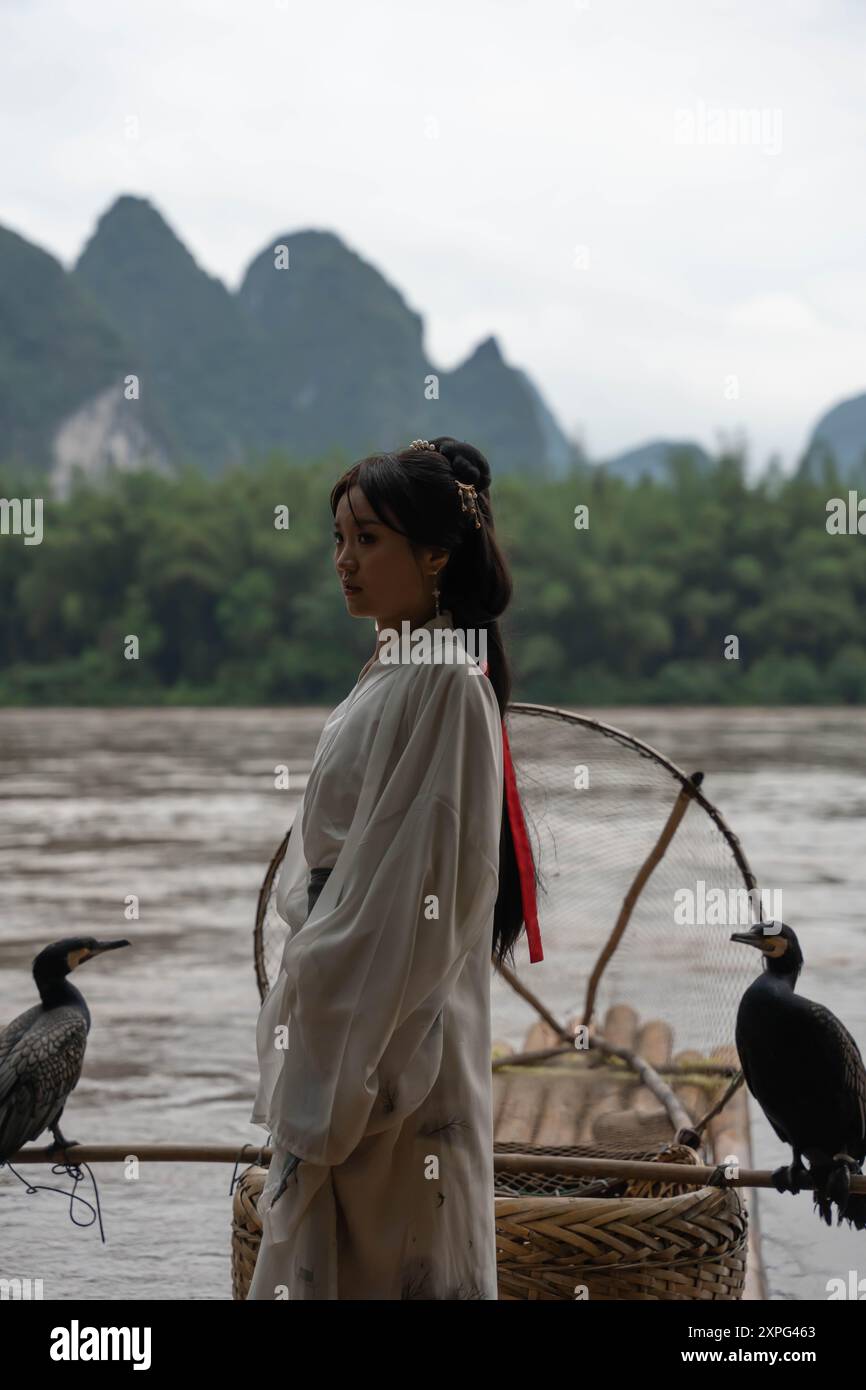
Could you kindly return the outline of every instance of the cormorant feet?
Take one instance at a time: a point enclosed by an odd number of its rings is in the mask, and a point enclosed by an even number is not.
[[[52,1155],[63,1150],[71,1148],[75,1146],[81,1146],[80,1141],[70,1140],[65,1140],[62,1135],[59,1138],[55,1137],[53,1142],[45,1148],[44,1152],[48,1155]]]
[[[827,1200],[836,1204],[838,1212],[837,1224],[841,1224],[847,1210],[850,1197],[850,1177],[855,1174],[860,1175],[861,1165],[847,1153],[838,1153],[833,1155],[833,1165],[824,1183],[824,1194]]]
[[[795,1194],[799,1193],[802,1189],[800,1179],[807,1171],[802,1163],[793,1162],[789,1165],[784,1165],[776,1169],[772,1175],[773,1183],[779,1193],[789,1192]]]
[[[725,1164],[719,1164],[714,1167],[711,1175],[707,1181],[707,1186],[716,1186],[722,1188],[729,1185]]]

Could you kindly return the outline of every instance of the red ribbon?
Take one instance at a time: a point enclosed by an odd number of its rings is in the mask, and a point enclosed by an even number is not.
[[[543,959],[543,953],[537,911],[534,866],[515,776],[504,717],[502,723],[504,763],[504,785],[507,808],[514,844],[520,880],[524,922],[529,946],[530,962],[534,963]],[[486,660],[481,663],[482,672],[489,678],[488,664]]]

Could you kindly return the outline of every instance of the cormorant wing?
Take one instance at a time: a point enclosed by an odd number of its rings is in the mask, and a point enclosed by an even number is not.
[[[791,1140],[789,1135],[772,1116],[767,1110],[765,1100],[757,1095],[753,1075],[749,1069],[746,1054],[746,1048],[741,1045],[739,1017],[735,1038],[740,1065],[745,1082],[750,1092],[760,1105],[768,1121],[779,1139],[786,1144],[791,1144]]]
[[[48,1010],[39,1005],[27,1012],[32,1015],[29,1025],[18,1033],[0,1061],[0,1158],[6,1158],[29,1141],[34,1140],[56,1119],[80,1077],[87,1041],[87,1024],[81,1010],[72,1004]],[[8,1027],[19,1025],[26,1015],[22,1015]]]
[[[847,1115],[853,1122],[853,1139],[859,1138],[862,1151],[854,1156],[860,1159],[866,1157],[866,1071],[857,1042],[841,1021],[825,1005],[803,998],[802,1003],[808,1006],[808,1013],[815,1022],[814,1033],[820,1033],[820,1062],[827,1089],[838,1095]]]
[[[26,1010],[10,1021],[0,1032],[0,1065],[4,1061],[15,1044],[31,1026],[45,1011],[43,1005],[37,1004]]]
[[[758,1101],[766,1118],[779,1139],[784,1143],[790,1145],[792,1142],[789,1132],[781,1126],[782,1122],[776,1120],[767,1108],[766,1100],[762,1099]],[[741,1065],[746,1083],[755,1098],[758,1099],[749,1080],[749,1076],[746,1065],[741,1056]]]
[[[753,1084],[750,1075],[745,1056],[738,1050],[738,1056],[742,1073],[749,1091],[753,1093]]]

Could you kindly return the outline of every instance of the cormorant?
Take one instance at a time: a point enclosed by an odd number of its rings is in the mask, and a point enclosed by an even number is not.
[[[102,942],[90,937],[65,938],[46,947],[33,960],[33,975],[42,1001],[14,1018],[0,1033],[0,1162],[4,1162],[29,1141],[35,1140],[47,1127],[55,1139],[46,1152],[71,1146],[79,1141],[66,1141],[58,1126],[66,1101],[80,1078],[91,1017],[82,993],[65,978],[79,965],[97,955],[131,944],[126,940]]]
[[[793,1148],[793,1162],[774,1171],[773,1178],[777,1191],[799,1192],[804,1156],[808,1159],[816,1209],[828,1225],[832,1223],[832,1203],[838,1208],[838,1224],[844,1218],[857,1229],[866,1229],[866,1195],[849,1193],[850,1173],[859,1173],[866,1154],[866,1073],[858,1044],[842,1023],[828,1008],[793,992],[804,960],[796,934],[784,922],[756,923],[749,931],[732,934],[730,939],[759,949],[764,955],[763,973],[746,989],[739,1006],[736,1025],[736,1044],[745,1080],[779,1138]]]

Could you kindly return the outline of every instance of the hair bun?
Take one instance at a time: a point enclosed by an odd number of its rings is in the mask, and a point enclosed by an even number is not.
[[[435,441],[437,451],[443,455],[450,465],[455,476],[459,481],[474,485],[478,492],[486,492],[489,488],[491,480],[491,471],[486,458],[479,450],[469,443],[458,441],[450,437],[445,437]]]

